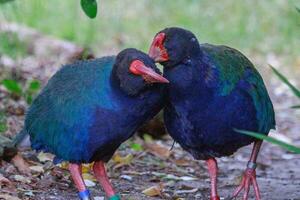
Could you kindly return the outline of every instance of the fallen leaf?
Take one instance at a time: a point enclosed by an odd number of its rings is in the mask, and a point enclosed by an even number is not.
[[[44,171],[43,167],[38,165],[36,166],[31,166],[29,167],[31,171],[32,170],[34,172],[39,173],[43,173]]]
[[[11,184],[11,181],[10,180],[6,178],[0,173],[0,186],[3,185],[7,185]]]
[[[91,164],[83,164],[82,167],[82,173],[88,173],[92,170],[93,166],[94,163],[89,163]]]
[[[170,174],[169,174],[165,177],[163,178],[168,179],[175,180],[190,181],[197,180],[197,178],[187,176],[183,176],[181,177]]]
[[[187,190],[178,190],[177,189],[176,194],[183,194],[190,193],[194,193],[198,191],[198,188],[193,188],[195,189]]]
[[[24,192],[24,195],[32,197],[35,196],[33,192],[31,191],[26,191],[28,192]]]
[[[22,200],[17,197],[12,196],[7,194],[0,194],[0,199],[9,200]]]
[[[40,162],[52,161],[54,157],[52,154],[48,153],[40,152],[37,157],[38,158]]]
[[[68,162],[62,162],[58,164],[57,165],[57,166],[63,169],[66,169],[67,171],[69,164]]]
[[[123,171],[123,173],[127,173],[128,174],[142,176],[143,175],[152,174],[149,172],[140,172],[134,171],[128,170],[130,171]],[[152,173],[154,173],[153,171]]]
[[[88,179],[84,179],[85,185],[88,187],[92,187],[97,186],[95,185],[97,184],[92,181]]]
[[[97,180],[94,176],[89,173],[83,173],[82,175],[83,179],[93,181],[97,181]]]
[[[156,196],[161,196],[162,194],[163,186],[164,185],[160,183],[159,185],[153,186],[146,189],[141,192],[147,196],[153,197]]]
[[[165,177],[169,174],[158,172],[151,172],[151,174],[154,174],[152,175],[157,176],[161,178]]]
[[[131,176],[125,175],[121,175],[120,178],[130,181],[133,179]]]
[[[184,159],[177,159],[176,161],[175,159],[175,164],[179,166],[189,166],[191,162],[191,161]]]
[[[172,174],[168,174],[164,177],[163,178],[171,180],[180,180],[180,177],[176,176]]]
[[[165,159],[169,158],[171,154],[171,151],[166,147],[160,144],[156,143],[147,143],[146,146],[149,151],[149,152],[158,157]]]
[[[51,175],[56,177],[60,179],[64,177],[65,172],[66,171],[57,166],[56,166],[50,171],[51,173]]]
[[[30,169],[28,164],[23,158],[20,154],[18,154],[12,158],[12,163],[16,166],[19,171],[20,172],[24,174],[29,175],[30,173]]]
[[[147,143],[152,143],[153,141],[153,140],[152,136],[148,134],[144,134],[143,137],[144,141]]]
[[[129,154],[123,157],[122,156],[121,157],[118,153],[114,155],[113,160],[113,161],[119,165],[115,166],[115,168],[116,168],[126,165],[130,165],[133,159],[133,155],[131,154]]]
[[[181,180],[186,181],[190,181],[197,180],[197,178],[188,176],[184,176],[180,177]]]
[[[24,183],[31,183],[31,180],[30,179],[25,177],[21,175],[14,175],[14,177],[13,177],[15,181],[21,182]]]
[[[171,180],[175,180],[188,181],[192,181],[197,180],[197,178],[188,176],[181,176],[181,177],[173,175],[174,174],[169,174],[156,172],[152,172],[152,174],[161,178]]]

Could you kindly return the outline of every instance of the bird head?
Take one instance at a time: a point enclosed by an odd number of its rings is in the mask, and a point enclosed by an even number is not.
[[[148,53],[151,58],[165,66],[173,66],[179,63],[188,58],[192,55],[198,52],[200,47],[196,37],[193,33],[187,30],[180,28],[174,27],[170,27],[172,28],[167,28],[161,31],[156,34],[151,45]]]
[[[169,81],[161,75],[161,73],[157,67],[152,59],[146,54],[133,48],[129,48],[122,51],[117,55],[113,73],[115,73],[120,83],[121,88],[126,92],[131,95],[137,94],[144,89],[150,87],[155,83],[169,83]]]

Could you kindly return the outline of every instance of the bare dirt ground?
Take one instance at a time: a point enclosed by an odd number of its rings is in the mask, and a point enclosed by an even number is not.
[[[209,178],[204,161],[194,161],[191,156],[185,152],[177,145],[170,151],[173,141],[167,136],[161,140],[149,140],[145,142],[136,136],[122,146],[111,161],[107,165],[109,176],[116,190],[125,200],[164,199],[185,200],[202,199],[209,199],[210,185]],[[41,154],[29,150],[20,152],[29,164],[30,174],[20,173],[13,164],[3,161],[0,165],[0,175],[10,180],[11,184],[0,184],[0,199],[17,200],[35,199],[42,200],[50,199],[65,200],[77,199],[76,190],[71,180],[65,164],[54,166],[51,161],[51,155]],[[23,39],[31,40],[30,54],[22,59],[14,60],[5,55],[0,55],[0,77],[13,74],[23,83],[32,78],[37,78],[44,84],[53,73],[58,69],[61,64],[70,62],[81,49],[70,43],[43,36],[31,30],[22,30],[26,33]],[[258,161],[257,175],[263,199],[281,200],[290,199],[300,199],[300,155],[293,154],[272,145],[265,143],[262,148]],[[299,112],[288,107],[295,104],[295,100],[286,88],[274,77],[270,73],[269,69],[261,68],[262,74],[268,86],[277,114],[277,132],[271,132],[272,136],[300,145],[300,134]],[[231,157],[218,159],[220,172],[218,189],[223,200],[230,195],[240,181],[242,172],[245,168],[252,147],[245,147]],[[9,137],[13,136],[22,128],[24,115],[27,105],[23,99],[13,100],[9,94],[0,85],[0,109],[6,113],[8,129],[4,134]],[[84,176],[93,196],[98,200],[105,198],[102,189],[88,172],[89,166],[84,168]],[[14,31],[0,24],[0,31]],[[262,66],[266,66],[266,61],[262,61]],[[253,192],[251,191],[251,199],[253,199]]]

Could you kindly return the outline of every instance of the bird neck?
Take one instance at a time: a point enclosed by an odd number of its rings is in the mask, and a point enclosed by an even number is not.
[[[120,80],[118,76],[117,75],[117,71],[115,66],[113,66],[110,77],[110,83],[113,87],[114,88],[119,88],[120,90]]]
[[[194,92],[198,93],[197,94],[202,92],[207,91],[208,87],[204,80],[205,80],[206,72],[207,70],[205,65],[201,62],[200,55],[196,56],[198,57],[193,57],[185,61],[178,65],[171,68],[164,68],[164,75],[170,82],[168,85],[168,94],[174,97],[175,98],[179,98],[183,99],[188,98],[194,96]]]

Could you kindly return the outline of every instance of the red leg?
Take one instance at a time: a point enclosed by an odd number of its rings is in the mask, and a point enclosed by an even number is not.
[[[89,200],[89,192],[86,188],[84,181],[82,177],[81,170],[82,169],[80,164],[74,164],[70,163],[69,166],[69,170],[71,174],[73,180],[75,184],[75,185],[79,192],[79,196],[81,199],[82,200]]]
[[[115,196],[116,196],[115,192],[111,184],[107,175],[105,167],[103,162],[102,161],[98,161],[94,163],[93,170],[95,175],[97,179],[100,183],[104,190],[107,196],[111,198]]]
[[[218,196],[217,189],[217,179],[218,169],[217,162],[215,158],[211,158],[207,160],[206,161],[208,168],[208,170],[210,175],[211,183],[211,195],[210,200],[220,200],[220,197]]]
[[[254,144],[251,156],[247,166],[247,168],[244,173],[241,184],[240,185],[235,191],[233,195],[234,198],[238,196],[238,195],[244,188],[245,192],[243,196],[243,200],[247,200],[251,184],[253,185],[256,198],[256,200],[260,200],[261,199],[258,185],[256,178],[256,162],[257,158],[262,142],[263,141],[258,141],[254,143]]]

